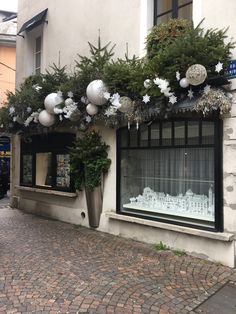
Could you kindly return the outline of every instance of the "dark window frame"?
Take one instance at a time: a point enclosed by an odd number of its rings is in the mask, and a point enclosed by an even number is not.
[[[72,178],[70,176],[70,187],[58,187],[56,184],[56,173],[57,167],[56,156],[59,154],[69,154],[69,148],[72,144],[75,139],[75,134],[71,133],[52,133],[45,135],[33,135],[25,140],[23,137],[21,140],[20,169],[20,186],[30,187],[35,188],[60,191],[69,192],[74,192],[75,190]],[[36,184],[36,153],[45,153],[47,152],[52,153],[51,163],[52,179],[51,186],[42,186]],[[32,183],[28,184],[23,182],[23,155],[32,155]]]
[[[140,146],[140,128],[137,132],[137,147],[130,147],[130,132],[127,127],[123,127],[117,130],[117,167],[117,174],[116,189],[117,193],[116,198],[116,210],[117,214],[142,218],[149,220],[154,220],[166,223],[185,226],[197,229],[206,230],[214,232],[223,232],[224,221],[223,220],[223,186],[222,182],[223,178],[222,167],[223,167],[222,144],[222,135],[223,129],[222,120],[218,118],[211,118],[207,119],[199,118],[177,118],[166,120],[156,120],[152,123],[156,123],[161,126],[163,122],[167,122],[168,121],[172,123],[172,145],[162,145],[161,135],[160,131],[160,140],[159,145],[151,146],[150,134],[151,124],[148,125],[148,146]],[[135,150],[136,149],[150,149],[183,148],[195,148],[198,147],[214,147],[214,175],[215,197],[215,219],[213,227],[201,226],[191,223],[171,220],[163,218],[145,215],[145,213],[141,215],[135,212],[133,213],[127,213],[121,210],[122,206],[120,202],[121,192],[121,151],[127,149]],[[199,125],[199,141],[197,145],[190,145],[187,141],[187,127],[188,121],[198,121]],[[214,123],[214,144],[202,144],[202,125],[203,121],[210,121]],[[182,145],[174,145],[174,141],[173,137],[174,131],[173,129],[175,121],[185,121],[185,143]],[[127,128],[127,147],[121,147],[121,132]]]
[[[158,18],[159,18],[167,14],[171,13],[171,18],[178,18],[179,14],[179,9],[180,9],[192,4],[194,2],[192,1],[188,1],[187,3],[180,5],[179,4],[179,0],[172,0],[172,7],[171,9],[161,13],[162,14],[158,14],[157,10],[158,6],[158,1],[160,0],[154,0],[154,25],[158,24],[157,23]]]

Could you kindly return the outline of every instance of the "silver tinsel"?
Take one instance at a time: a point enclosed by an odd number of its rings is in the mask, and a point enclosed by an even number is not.
[[[214,110],[218,110],[219,109],[221,115],[225,114],[230,112],[232,104],[232,99],[227,96],[221,89],[212,88],[207,94],[204,94],[198,99],[194,108],[197,112],[202,112],[204,116],[208,115],[209,114]]]

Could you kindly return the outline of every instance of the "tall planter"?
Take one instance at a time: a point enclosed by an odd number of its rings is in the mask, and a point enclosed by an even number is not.
[[[99,226],[100,218],[102,210],[103,198],[101,185],[98,185],[100,186],[94,188],[94,190],[91,190],[87,188],[85,188],[86,197],[88,213],[89,223],[90,227],[95,228],[96,228]]]

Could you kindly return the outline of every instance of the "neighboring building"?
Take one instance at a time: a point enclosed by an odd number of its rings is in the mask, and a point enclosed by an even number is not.
[[[16,56],[16,36],[17,26],[16,13],[13,12],[3,11],[0,10],[0,106],[2,106],[6,100],[6,91],[10,91],[14,92],[15,88],[15,78]]]
[[[7,91],[15,92],[15,77],[16,69],[15,71],[16,63],[16,43],[17,21],[17,17],[16,13],[8,11],[4,11],[0,10],[0,107],[3,106],[7,99]],[[2,173],[3,165],[7,165],[8,173],[10,168],[10,141],[9,134],[6,134],[0,125],[0,173]]]
[[[104,140],[110,147],[109,155],[112,160],[111,167],[105,181],[103,197],[103,209],[98,230],[124,236],[151,243],[163,242],[171,247],[180,248],[192,253],[198,254],[233,267],[235,263],[236,249],[235,245],[236,221],[236,169],[235,157],[236,129],[235,124],[236,104],[234,104],[230,116],[221,121],[212,119],[202,120],[165,121],[152,123],[147,129],[141,127],[138,136],[135,127],[128,131],[127,127],[118,130],[99,128]],[[145,39],[151,26],[172,17],[181,17],[193,19],[195,26],[204,18],[203,26],[207,28],[223,28],[229,26],[228,36],[236,38],[236,27],[234,22],[235,0],[228,0],[227,5],[219,0],[168,1],[146,0],[119,1],[111,0],[97,1],[70,0],[66,2],[62,0],[54,1],[45,0],[36,2],[32,0],[19,0],[18,13],[17,62],[17,86],[25,78],[34,73],[44,72],[53,62],[73,68],[77,54],[84,55],[88,53],[87,41],[96,43],[99,29],[103,43],[110,41],[116,43],[116,56],[123,57],[128,42],[129,55],[144,55]],[[64,149],[74,137],[67,132],[48,135],[47,139],[34,135],[29,142],[23,141],[18,135],[14,136],[13,147],[12,204],[29,212],[52,217],[67,222],[89,226],[86,202],[84,192],[77,194],[69,190],[68,175],[58,174],[68,170],[68,153]],[[172,145],[173,133],[180,146]],[[176,206],[180,207],[177,213],[172,209]],[[232,90],[236,86],[232,80]],[[21,151],[21,162],[18,157]],[[162,146],[159,150],[160,138]]]

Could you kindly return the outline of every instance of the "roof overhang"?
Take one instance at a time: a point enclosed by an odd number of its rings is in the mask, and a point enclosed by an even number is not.
[[[27,32],[30,31],[36,27],[42,24],[42,23],[46,22],[46,16],[48,9],[46,9],[44,10],[23,24],[20,29],[17,35],[21,35],[19,34],[25,31]]]

